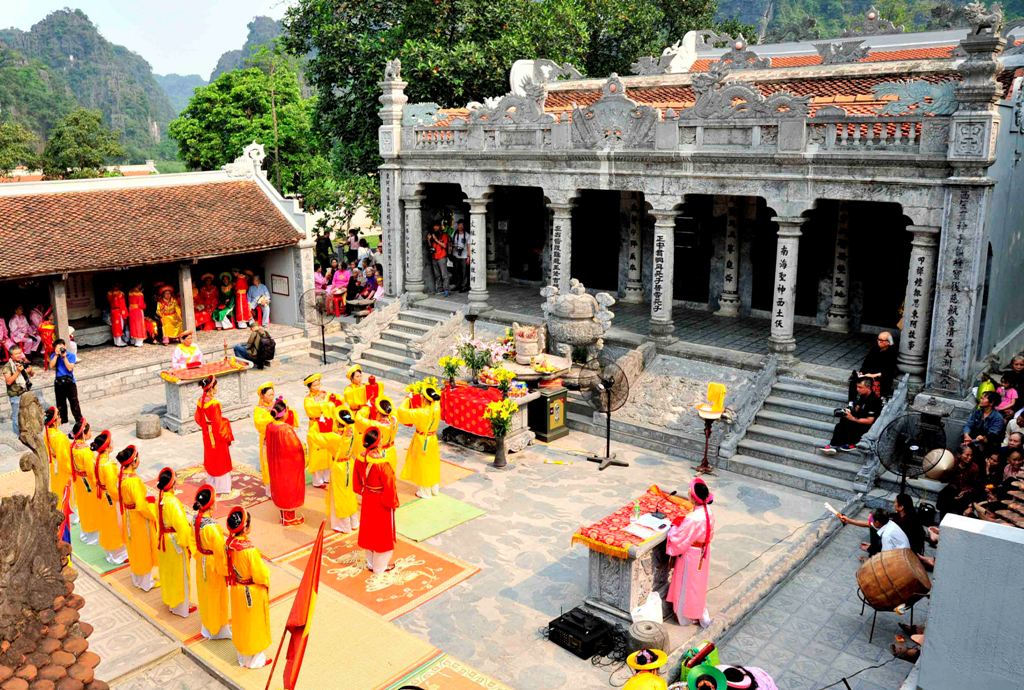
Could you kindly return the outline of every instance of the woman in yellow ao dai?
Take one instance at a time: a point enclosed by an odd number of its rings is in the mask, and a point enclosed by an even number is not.
[[[197,600],[201,621],[201,634],[206,639],[230,639],[232,634],[229,618],[227,577],[228,573],[225,546],[226,535],[222,527],[211,516],[215,501],[215,491],[212,485],[204,484],[197,492],[193,508],[195,512],[193,536],[195,547]]]
[[[189,596],[190,572],[190,553],[194,548],[191,528],[181,501],[174,495],[176,476],[171,468],[165,467],[159,473],[157,485],[159,492],[157,503],[158,533],[158,564],[161,581],[162,599],[172,613],[181,617],[187,617],[191,611]]]
[[[117,454],[116,458],[120,466],[117,494],[121,511],[122,530],[127,549],[131,582],[137,589],[147,592],[154,587],[152,572],[157,565],[157,520],[154,503],[150,501],[145,485],[136,473],[139,463],[138,453],[134,446],[130,445]]]

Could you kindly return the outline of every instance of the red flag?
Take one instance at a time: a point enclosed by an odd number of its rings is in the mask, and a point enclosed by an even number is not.
[[[283,685],[286,690],[294,690],[297,680],[307,642],[319,586],[322,558],[324,531],[326,522],[322,522],[316,538],[286,624],[285,633],[289,635],[285,666],[283,674]],[[268,677],[268,688],[270,682]]]

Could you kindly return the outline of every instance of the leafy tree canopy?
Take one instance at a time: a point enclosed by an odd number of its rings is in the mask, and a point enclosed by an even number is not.
[[[61,120],[51,133],[43,154],[43,171],[47,178],[74,178],[97,177],[105,174],[103,166],[113,160],[124,156],[125,152],[119,141],[119,135],[103,125],[101,111],[78,108]]]
[[[11,122],[0,123],[0,176],[6,176],[15,168],[20,165],[24,165],[30,168],[36,168],[38,156],[34,150],[39,141],[32,132],[22,125]]]

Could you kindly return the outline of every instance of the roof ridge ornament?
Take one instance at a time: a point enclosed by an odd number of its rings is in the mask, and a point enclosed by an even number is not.
[[[741,33],[733,42],[730,50],[718,58],[717,63],[723,67],[740,70],[745,69],[767,69],[771,67],[771,58],[761,58],[753,51],[748,48],[748,42]]]
[[[574,105],[572,117],[572,136],[574,146],[591,149],[648,148],[653,145],[655,125],[659,117],[658,110],[652,107],[638,104],[627,96],[624,84],[616,73],[612,73],[602,86],[602,95],[595,103],[583,108]]]
[[[832,41],[812,44],[822,58],[822,64],[828,65],[839,64],[847,64],[856,62],[867,57],[869,53],[869,48],[863,45],[865,38],[846,41]]]
[[[518,95],[510,93],[500,98],[494,106],[484,105],[472,109],[469,114],[471,124],[534,124],[554,122],[554,117],[544,111],[547,94],[546,85],[528,81],[522,85],[526,95]]]
[[[766,98],[752,84],[740,82],[723,82],[729,69],[724,68],[703,74],[699,73],[693,75],[693,88],[696,95],[696,100],[694,105],[680,113],[680,119],[688,120],[699,119],[740,119],[773,117],[783,119],[794,119],[807,117],[809,113],[810,96],[799,97],[785,91],[775,92]]]
[[[561,64],[549,59],[534,59],[532,60],[516,60],[512,65],[509,76],[510,88],[510,93],[517,96],[527,96],[526,89],[529,84],[545,84],[557,81],[563,81],[583,79],[582,73],[567,61]]]
[[[896,96],[896,100],[888,102],[878,110],[878,115],[887,116],[914,114],[949,115],[956,111],[958,104],[955,93],[956,82],[949,80],[937,83],[933,83],[920,79],[882,82],[873,88],[874,97],[880,100],[886,96]]]
[[[222,170],[230,177],[252,179],[255,175],[265,176],[262,166],[266,156],[264,146],[254,141],[244,148],[242,154],[232,162],[222,166]]]
[[[876,7],[871,6],[865,15],[860,25],[847,30],[843,32],[842,38],[862,36],[871,36],[902,33],[906,30],[903,25],[897,26],[891,21],[886,19],[882,19],[879,12]]]
[[[994,3],[990,12],[984,3],[976,1],[964,6],[963,12],[968,21],[973,35],[998,35],[1004,24],[1004,16],[1000,3]]]

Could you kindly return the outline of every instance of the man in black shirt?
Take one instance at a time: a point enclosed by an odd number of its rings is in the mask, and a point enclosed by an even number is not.
[[[897,371],[897,350],[894,346],[892,334],[884,331],[879,334],[875,345],[871,347],[863,362],[860,370],[852,372],[849,381],[849,400],[853,401],[856,394],[856,386],[859,379],[865,377],[874,380],[878,380],[880,384],[881,396],[887,398],[891,396],[893,380]]]
[[[834,455],[837,450],[848,452],[853,451],[857,443],[875,421],[882,411],[882,403],[879,397],[873,394],[871,379],[863,376],[857,381],[856,388],[857,396],[852,406],[843,409],[843,415],[835,427],[830,443],[819,449],[823,454]]]

